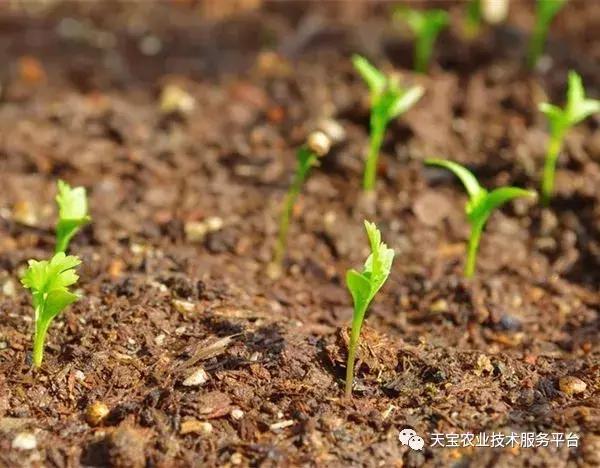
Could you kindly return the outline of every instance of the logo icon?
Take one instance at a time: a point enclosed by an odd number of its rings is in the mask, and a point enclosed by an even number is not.
[[[398,437],[402,445],[407,445],[413,450],[422,450],[424,446],[424,439],[418,435],[414,430],[409,428],[405,428],[400,432]]]

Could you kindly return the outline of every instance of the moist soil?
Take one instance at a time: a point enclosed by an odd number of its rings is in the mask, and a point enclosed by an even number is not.
[[[483,236],[476,277],[467,281],[461,276],[468,230],[463,189],[449,173],[424,168],[422,161],[433,154],[465,163],[488,188],[508,184],[537,188],[548,131],[536,104],[547,99],[562,104],[567,69],[579,70],[590,95],[598,97],[600,81],[599,7],[593,2],[571,1],[554,22],[546,56],[535,73],[523,65],[533,8],[529,2],[513,2],[507,24],[485,29],[471,42],[460,34],[461,5],[450,5],[455,25],[441,35],[429,75],[411,73],[411,39],[389,20],[390,6],[342,3],[180,2],[160,4],[55,3],[1,9],[0,202],[0,466],[600,466],[600,190],[598,117],[592,118],[570,131],[559,164],[555,199],[547,210],[522,199],[493,214]],[[32,371],[30,354],[33,317],[29,294],[18,284],[27,260],[48,258],[53,250],[55,182],[60,178],[87,187],[93,221],[72,242],[71,253],[81,256],[79,291],[83,297],[56,319],[48,334],[43,368]],[[359,189],[368,134],[368,95],[348,60],[352,52],[360,52],[400,74],[404,83],[422,83],[427,93],[412,110],[389,126],[381,156],[375,205],[367,212]],[[362,334],[353,398],[344,398],[343,389],[351,301],[343,280],[347,269],[360,267],[368,253],[362,219],[375,220],[396,256],[391,276],[372,306]],[[294,171],[295,151],[322,118],[333,118],[345,128],[345,139],[314,169],[294,210],[283,276],[275,281],[267,276],[282,198]],[[430,447],[430,433],[571,432],[580,436],[577,448]],[[161,88],[175,84],[196,100],[191,112],[165,115],[158,104]],[[426,439],[425,449],[416,452],[398,442],[398,432],[408,426]],[[89,417],[92,405],[105,404],[109,414],[98,422]],[[36,447],[20,448],[19,438],[34,436]]]

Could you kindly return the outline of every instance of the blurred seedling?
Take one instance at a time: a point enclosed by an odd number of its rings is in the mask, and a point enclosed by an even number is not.
[[[319,165],[319,158],[325,156],[330,150],[332,141],[330,137],[322,131],[315,131],[310,134],[305,145],[302,146],[298,149],[296,158],[297,162],[295,174],[291,184],[284,199],[279,225],[279,231],[272,262],[269,268],[269,276],[275,278],[280,276],[283,262],[287,246],[287,240],[290,222],[295,204],[303,185],[309,174],[312,167]]]
[[[553,194],[556,165],[564,140],[565,136],[569,129],[593,114],[600,112],[600,100],[586,99],[581,77],[575,72],[571,70],[568,77],[567,102],[564,108],[547,103],[541,103],[538,109],[546,115],[549,123],[550,136],[545,159],[541,188],[542,202],[544,206],[548,205]]]
[[[66,256],[64,252],[57,252],[50,261],[43,261],[29,260],[28,267],[21,280],[24,287],[30,290],[35,313],[35,329],[33,341],[33,364],[37,369],[42,365],[45,339],[48,329],[54,318],[68,306],[76,301],[80,297],[69,290],[69,287],[76,283],[79,277],[75,272],[75,267],[82,263],[77,256]]]
[[[401,87],[395,77],[387,76],[372,65],[363,56],[355,55],[352,60],[355,68],[367,85],[370,91],[371,108],[370,123],[370,139],[363,180],[363,190],[372,191],[375,185],[378,158],[386,128],[390,121],[401,115],[414,105],[421,97],[424,91],[421,86],[414,86],[407,88]]]
[[[354,373],[355,357],[360,337],[361,330],[368,307],[375,296],[389,276],[394,256],[394,251],[381,241],[381,234],[376,225],[365,220],[364,223],[372,252],[367,259],[361,273],[353,269],[347,271],[346,278],[347,287],[353,298],[353,311],[346,372],[345,395],[350,398],[352,392]]]
[[[412,31],[415,37],[414,56],[414,68],[417,73],[426,73],[432,56],[434,45],[439,34],[449,23],[449,16],[447,12],[439,9],[434,9],[421,11],[403,7],[399,7],[394,14],[394,19],[405,22]]]
[[[71,239],[83,226],[92,220],[88,213],[88,206],[85,188],[81,187],[77,187],[73,188],[60,179],[57,184],[58,192],[56,199],[59,211],[59,219],[56,228],[56,242],[55,253],[66,252]]]
[[[545,46],[547,36],[550,25],[553,19],[563,6],[566,4],[567,0],[537,0],[536,7],[536,14],[535,25],[530,40],[528,54],[528,64],[532,69],[536,66]]]
[[[467,256],[464,273],[465,277],[469,278],[473,276],[475,269],[477,253],[480,241],[481,234],[488,219],[495,209],[507,202],[518,197],[536,197],[536,192],[515,187],[500,187],[490,192],[481,186],[473,174],[464,167],[459,164],[450,161],[438,159],[428,159],[425,164],[438,166],[449,170],[457,176],[463,184],[469,196],[465,209],[471,229],[468,246]]]

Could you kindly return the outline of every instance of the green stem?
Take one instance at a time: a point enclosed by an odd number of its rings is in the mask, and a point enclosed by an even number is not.
[[[44,321],[42,322],[36,323],[36,327],[34,336],[33,351],[32,359],[35,368],[40,368],[43,360],[44,347],[47,331],[49,327],[50,321]],[[36,310],[36,318],[38,317],[39,311]]]
[[[426,73],[428,66],[429,59],[431,52],[432,46],[431,42],[428,38],[424,37],[418,37],[415,46],[415,62],[414,66],[416,72],[422,74]]]
[[[364,310],[362,313],[357,315],[353,319],[349,344],[348,349],[348,355],[346,373],[345,393],[346,397],[351,397],[354,377],[354,370],[356,349],[359,341],[362,324],[364,317]]]
[[[482,231],[485,224],[485,220],[479,220],[472,224],[470,236],[468,246],[468,250],[467,257],[464,274],[466,278],[471,278],[473,275],[475,270],[477,253],[480,241]]]
[[[371,124],[371,132],[369,145],[369,149],[365,166],[363,182],[363,189],[366,191],[370,191],[374,189],[376,179],[378,158],[383,139],[385,128],[385,124]]]
[[[57,238],[55,249],[55,254],[61,252],[66,253],[70,237],[66,236],[62,236],[62,237]]]
[[[532,35],[530,42],[528,54],[528,65],[531,69],[535,67],[539,58],[543,51],[545,43],[547,29],[548,25],[543,22],[538,21],[535,26]]]
[[[542,205],[546,207],[548,206],[554,190],[555,173],[557,160],[561,150],[563,137],[562,134],[552,135],[549,143],[544,166],[541,190],[542,197]]]
[[[293,209],[297,198],[299,194],[306,175],[306,173],[297,172],[285,198],[280,221],[278,239],[276,244],[273,262],[280,267],[282,264],[286,248],[289,225]]]

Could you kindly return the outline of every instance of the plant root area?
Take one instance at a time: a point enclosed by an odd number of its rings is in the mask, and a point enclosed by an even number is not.
[[[553,22],[545,56],[536,72],[523,65],[534,15],[532,2],[512,2],[507,22],[466,40],[460,27],[465,4],[448,3],[454,24],[439,37],[430,71],[423,76],[412,73],[412,39],[391,20],[391,5],[366,2],[265,2],[261,1],[199,2],[25,2],[22,9],[0,6],[0,457],[5,467],[368,466],[600,466],[600,134],[596,115],[569,132],[557,169],[556,194],[549,208],[521,199],[494,213],[484,231],[475,278],[466,281],[462,275],[468,229],[463,188],[450,173],[424,167],[423,160],[434,155],[466,164],[488,189],[508,184],[537,189],[547,140],[546,119],[536,108],[543,100],[563,105],[567,71],[580,72],[589,96],[598,97],[600,87],[599,5],[591,1],[570,1]],[[43,367],[31,369],[33,308],[19,280],[28,259],[48,259],[53,253],[56,180],[87,187],[93,221],[74,238],[69,251],[82,259],[77,287],[83,298],[58,316],[49,330]],[[355,51],[399,75],[403,84],[422,84],[426,94],[410,111],[389,125],[380,157],[375,201],[365,205],[361,185],[369,122],[368,92],[349,61]],[[362,221],[376,221],[387,244],[397,252],[392,273],[371,307],[362,332],[352,399],[343,395],[351,307],[344,279],[347,268],[361,268],[369,250]],[[282,201],[294,171],[296,150],[324,118],[342,125],[345,136],[313,170],[294,209],[283,275],[275,280],[268,274]],[[483,433],[575,433],[578,447],[521,447],[431,446],[431,434]],[[409,426],[426,440],[420,452],[398,442],[398,433]],[[178,90],[171,102],[165,102],[166,87]]]

